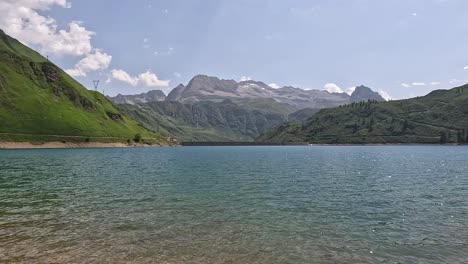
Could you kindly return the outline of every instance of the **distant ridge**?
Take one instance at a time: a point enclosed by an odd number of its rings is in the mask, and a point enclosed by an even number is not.
[[[468,140],[468,84],[448,90],[436,90],[425,96],[404,100],[384,102],[373,101],[353,103],[338,108],[322,109],[304,122],[290,122],[273,129],[256,139],[260,142],[288,142],[305,141],[310,143],[339,144],[365,144],[374,143],[378,144],[393,143],[419,143],[442,144],[449,143],[466,144]]]
[[[118,94],[117,96],[113,97],[107,97],[107,98],[115,103],[120,104],[128,104],[147,103],[152,102],[163,101],[166,99],[166,95],[160,90],[152,90],[145,93],[143,93],[135,95],[126,95]]]
[[[297,110],[305,108],[324,108],[333,107],[359,100],[375,100],[379,101],[384,100],[378,93],[374,92],[369,88],[362,86],[358,87],[355,92],[351,96],[345,93],[332,93],[322,90],[305,90],[288,86],[275,89],[262,82],[253,80],[237,82],[233,80],[225,80],[204,75],[197,75],[191,79],[186,86],[180,84],[168,94],[166,101],[190,102],[207,101],[215,101],[219,102],[225,99],[237,100],[242,99],[272,99],[279,103],[284,103],[296,107]]]

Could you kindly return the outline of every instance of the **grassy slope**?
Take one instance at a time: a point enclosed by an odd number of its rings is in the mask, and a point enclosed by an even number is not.
[[[205,142],[222,141],[251,141],[262,132],[285,121],[285,117],[277,113],[267,113],[256,110],[247,109],[232,102],[223,102],[219,103],[211,102],[200,102],[193,104],[185,104],[178,102],[154,102],[150,103],[137,105],[120,105],[121,109],[126,112],[131,116],[140,121],[149,129],[169,134],[183,141],[201,141]]]
[[[306,109],[302,109],[288,115],[288,120],[291,121],[305,121],[309,118],[314,114],[320,111],[320,109],[312,108],[304,108]]]
[[[175,116],[171,116],[161,112],[156,109],[155,103],[149,103],[151,104],[133,105],[119,105],[120,108],[134,118],[141,121],[147,128],[153,131],[158,131],[161,133],[170,135],[181,141],[231,141],[231,137],[237,137],[240,135],[233,134],[226,131],[223,133],[212,128],[200,126],[195,126],[190,123],[185,121],[179,117]],[[164,102],[167,104],[182,104],[177,102]],[[182,111],[176,110],[180,113]]]
[[[141,127],[139,123],[124,115],[100,93],[89,91],[39,54],[4,34],[0,30],[0,140],[7,141],[48,141],[55,140],[78,141],[90,140],[107,142],[124,141],[140,132],[149,141],[155,142],[159,140],[159,135],[154,134]]]
[[[283,125],[259,137],[258,141],[280,142],[295,141],[305,141],[313,143],[351,143],[355,144],[364,143],[466,143],[468,134],[468,85],[449,90],[440,90],[434,91],[426,96],[412,99],[388,102],[355,104],[337,108],[322,110],[303,123],[293,122]]]
[[[259,98],[257,99],[241,99],[233,100],[233,102],[242,107],[248,109],[252,110],[256,110],[268,113],[274,113],[282,115],[286,117],[291,114],[298,110],[296,107],[283,103],[277,103],[274,99],[268,98]]]
[[[33,50],[22,44],[17,40],[8,36],[0,29],[0,50],[15,54],[19,56],[27,58],[31,61],[36,62],[45,62],[48,60],[42,56],[37,52]]]

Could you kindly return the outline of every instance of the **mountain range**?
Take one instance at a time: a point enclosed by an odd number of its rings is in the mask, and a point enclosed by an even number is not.
[[[247,81],[237,82],[233,80],[225,80],[204,75],[197,75],[191,79],[186,86],[181,84],[174,88],[164,99],[162,91],[151,91],[147,93],[136,95],[120,95],[108,98],[118,104],[121,110],[141,122],[147,128],[154,131],[161,131],[185,141],[252,141],[257,137],[272,128],[290,120],[304,120],[314,113],[323,108],[339,106],[359,100],[385,101],[379,94],[364,86],[357,87],[351,96],[345,93],[332,93],[320,90],[304,90],[299,88],[285,87],[276,89],[258,81]]]
[[[352,102],[367,100],[386,101],[379,94],[364,86],[357,87],[351,96],[346,93],[333,93],[323,90],[307,90],[288,86],[280,88],[273,88],[262,82],[253,80],[237,82],[233,80],[225,80],[214,77],[203,75],[197,75],[191,79],[187,85],[180,84],[176,87],[164,98],[162,91],[152,91],[138,95],[119,95],[115,97],[110,97],[111,100],[119,104],[126,103],[130,104],[160,101],[175,101],[185,103],[191,103],[203,101],[221,102],[227,98],[235,102],[240,100],[251,99],[272,99],[278,103],[287,104],[298,110],[306,108],[316,108],[316,109],[333,107]]]
[[[135,95],[124,95],[118,94],[117,96],[113,97],[106,97],[110,100],[118,104],[132,104],[154,102],[163,101],[166,99],[166,95],[162,91],[158,90],[152,90],[146,93],[142,93]]]

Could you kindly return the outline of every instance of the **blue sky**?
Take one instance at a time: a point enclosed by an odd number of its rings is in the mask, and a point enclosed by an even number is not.
[[[310,89],[339,88],[344,91],[361,84],[386,93],[395,99],[423,95],[434,89],[449,88],[468,83],[468,12],[468,0],[303,0],[299,1],[259,0],[131,0],[120,1],[100,0],[42,0],[40,4],[31,4],[32,0],[0,0],[0,13],[11,12],[5,17],[25,16],[14,12],[11,6],[28,8],[39,16],[52,19],[53,23],[32,20],[31,30],[23,32],[11,27],[12,22],[0,17],[0,25],[5,31],[50,56],[51,60],[75,75],[77,80],[91,88],[93,79],[101,79],[100,89],[111,95],[119,93],[130,94],[156,89],[168,91],[180,83],[187,83],[195,74],[205,74],[227,79],[251,78],[280,86],[290,85]],[[69,34],[68,41],[63,46],[50,48],[50,40],[34,39],[34,32],[52,34],[61,42],[61,30]],[[50,29],[44,30],[36,26],[44,22]],[[70,23],[76,23],[76,30],[70,29]]]

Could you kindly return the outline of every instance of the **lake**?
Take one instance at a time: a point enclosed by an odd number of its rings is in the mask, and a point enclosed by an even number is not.
[[[466,263],[468,259],[468,147],[455,146],[318,146],[263,147],[206,147],[22,150],[0,150],[0,262],[58,263]]]

